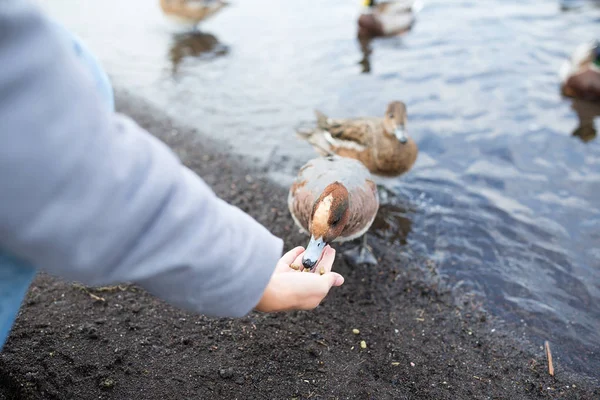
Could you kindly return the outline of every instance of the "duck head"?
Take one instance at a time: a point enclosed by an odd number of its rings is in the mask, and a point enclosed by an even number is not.
[[[406,105],[402,102],[398,101],[390,102],[387,108],[383,123],[386,134],[393,136],[395,136],[398,141],[403,144],[407,144],[408,140],[406,127],[407,123],[407,114]]]
[[[311,270],[315,268],[322,255],[325,246],[334,240],[340,235],[349,219],[349,198],[348,191],[342,183],[338,182],[334,182],[327,186],[316,201],[313,206],[309,229],[311,234],[311,238],[304,254],[302,261],[303,266]]]

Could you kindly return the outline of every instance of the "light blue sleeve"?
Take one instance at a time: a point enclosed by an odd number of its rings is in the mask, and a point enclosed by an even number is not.
[[[108,76],[105,71],[101,68],[101,64],[94,54],[92,53],[78,36],[66,29],[62,24],[55,22],[55,25],[58,32],[64,39],[67,45],[73,49],[74,53],[80,60],[88,72],[91,73],[96,85],[97,90],[100,92],[109,108],[114,111],[115,106],[113,89]]]
[[[135,282],[173,304],[189,310],[217,316],[243,316],[257,304],[282,252],[283,242],[242,211],[220,200],[200,178],[182,165],[169,148],[127,118],[113,113],[106,107],[91,75],[85,72],[63,45],[55,28],[28,0],[3,0],[0,4],[0,185],[0,248],[51,273],[92,285],[102,285],[125,281]]]

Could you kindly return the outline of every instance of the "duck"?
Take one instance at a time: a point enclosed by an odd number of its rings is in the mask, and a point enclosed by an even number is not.
[[[363,236],[363,242],[355,262],[377,264],[367,243],[366,234],[375,219],[379,206],[379,197],[377,188],[367,168],[358,160],[333,155],[314,158],[301,167],[288,193],[288,207],[295,225],[305,234],[311,237],[302,258],[302,264],[305,270],[314,271],[327,245],[333,243],[341,243],[357,239]]]
[[[569,97],[592,101],[600,101],[600,41],[596,40],[579,45],[569,59],[563,65],[560,72],[561,82],[561,91],[564,96]]]
[[[410,30],[414,24],[416,13],[421,9],[421,2],[413,0],[380,1],[372,0],[364,0],[363,5],[363,10],[358,20],[359,33],[359,37],[376,37],[395,36],[406,32]]]
[[[407,112],[406,105],[400,101],[393,101],[388,104],[384,117],[363,117],[343,119],[332,119],[316,109],[317,127],[297,131],[298,135],[312,145],[314,149],[322,155],[334,154],[359,160],[375,175],[390,177],[400,176],[410,170],[416,161],[418,154],[418,147],[416,143],[407,133]]]
[[[195,29],[200,21],[204,21],[213,16],[225,7],[229,5],[229,3],[223,0],[160,0],[160,5],[163,12],[168,18],[176,22],[194,26]]]

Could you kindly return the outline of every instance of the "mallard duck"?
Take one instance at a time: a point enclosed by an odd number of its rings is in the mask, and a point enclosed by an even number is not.
[[[361,258],[355,261],[362,262],[373,262],[372,254],[369,254],[365,234],[372,224],[379,208],[379,198],[376,185],[371,179],[371,175],[362,163],[356,160],[333,155],[312,159],[300,169],[295,181],[290,188],[288,196],[288,207],[295,223],[301,231],[310,236],[310,240],[303,257],[303,267],[313,270],[318,262],[326,245],[335,242],[345,242],[364,236],[363,250],[360,254]]]
[[[410,30],[414,24],[416,12],[421,8],[421,1],[409,0],[387,1],[364,0],[363,6],[363,10],[358,20],[359,32],[359,36],[364,37],[392,36],[401,34]]]
[[[300,136],[306,139],[321,155],[334,154],[359,160],[374,174],[384,176],[398,176],[410,170],[416,161],[418,153],[418,148],[414,140],[407,135],[407,113],[405,103],[398,101],[389,103],[384,117],[362,117],[350,119],[331,119],[319,111],[315,111],[317,118],[317,128],[298,132]]]
[[[600,41],[595,41],[583,44],[578,47],[568,61],[564,63],[560,73],[561,77],[561,90],[564,96],[579,98],[585,100],[600,101]]]
[[[214,15],[229,4],[225,1],[221,0],[160,0],[160,5],[163,12],[167,17],[177,22],[192,25],[196,27],[199,22],[206,20]]]

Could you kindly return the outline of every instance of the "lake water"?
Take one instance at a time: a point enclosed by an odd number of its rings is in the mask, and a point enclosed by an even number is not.
[[[419,159],[410,174],[384,182],[391,194],[373,234],[396,245],[397,251],[432,258],[449,284],[481,296],[487,309],[512,324],[525,324],[531,340],[537,344],[548,338],[559,363],[598,377],[600,372],[600,139],[572,135],[580,123],[574,107],[581,113],[600,114],[599,108],[560,98],[558,72],[562,62],[578,44],[600,36],[600,3],[591,1],[565,1],[565,7],[553,0],[426,1],[413,30],[402,37],[375,41],[364,47],[355,38],[360,1],[332,0],[327,2],[240,0],[201,27],[203,37],[190,37],[164,19],[156,0],[99,1],[54,0],[43,6],[81,36],[101,59],[117,87],[125,88],[164,109],[168,114],[231,146],[232,151],[251,157],[279,183],[288,184],[299,166],[314,155],[311,147],[295,138],[293,127],[312,121],[315,107],[332,116],[383,115],[387,102],[398,99],[408,104],[409,131],[420,147]]]

